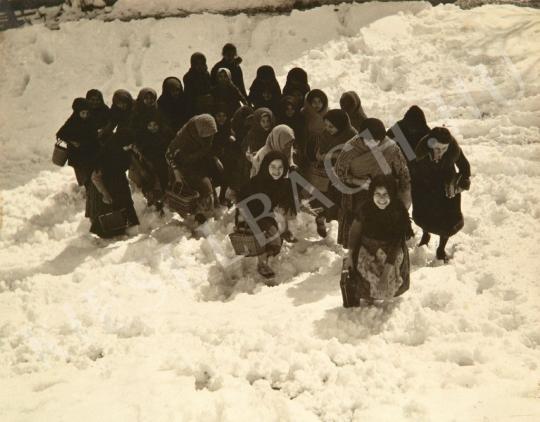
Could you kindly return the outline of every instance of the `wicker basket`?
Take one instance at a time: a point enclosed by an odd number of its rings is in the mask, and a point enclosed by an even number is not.
[[[187,193],[182,183],[177,182],[176,181],[170,189],[165,190],[164,201],[171,210],[176,212],[183,217],[196,212],[200,195],[195,191]]]
[[[98,217],[100,224],[104,232],[108,233],[120,231],[126,229],[128,226],[128,220],[127,216],[126,209],[120,209],[104,214],[103,214]]]
[[[52,162],[56,165],[62,167],[65,165],[68,159],[67,147],[63,141],[57,140],[54,147],[52,158]]]
[[[311,164],[308,170],[307,175],[307,179],[310,183],[312,185],[320,191],[323,192],[327,192],[330,181],[328,176],[324,167],[321,167],[314,164]]]
[[[255,236],[251,231],[243,230],[238,230],[233,233],[229,234],[229,237],[236,254],[239,255],[248,257],[253,256],[257,256],[261,254],[265,251],[264,245],[260,245]]]

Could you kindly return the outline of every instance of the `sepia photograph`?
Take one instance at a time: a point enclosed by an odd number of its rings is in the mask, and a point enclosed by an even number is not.
[[[0,422],[540,422],[540,0],[445,0],[399,1],[333,0],[0,0]]]

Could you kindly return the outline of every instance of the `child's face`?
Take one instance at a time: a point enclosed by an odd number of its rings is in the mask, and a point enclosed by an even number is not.
[[[180,88],[176,86],[171,86],[173,87],[169,87],[168,90],[170,96],[175,99],[179,98],[181,92]]]
[[[270,101],[272,98],[272,93],[269,91],[263,91],[262,94],[262,98],[266,101]]]
[[[384,187],[377,187],[374,192],[373,200],[375,204],[379,209],[384,210],[390,203],[390,197],[388,192],[386,188]]]
[[[93,109],[94,109],[100,106],[101,104],[101,99],[96,95],[92,95],[94,96],[90,96],[88,99],[89,106]]]
[[[311,101],[311,105],[316,112],[320,112],[321,111],[323,107],[323,103],[321,98],[317,97],[314,97]]]
[[[293,105],[288,103],[285,109],[285,115],[290,118],[294,116],[295,114],[295,109]]]
[[[449,146],[448,144],[443,144],[436,141],[431,143],[431,145],[433,152],[433,157],[434,161],[438,161],[441,160],[444,155],[447,151]]]
[[[88,118],[89,114],[89,111],[87,110],[81,110],[79,113],[79,117],[84,120]]]
[[[302,92],[298,90],[294,90],[291,94],[295,100],[297,104],[301,104],[303,101],[304,100],[304,96]]]
[[[227,114],[224,112],[219,112],[215,114],[215,118],[217,125],[221,126],[225,125],[225,124],[227,120]]]
[[[143,101],[146,106],[152,106],[155,102],[154,96],[151,94],[149,93],[144,96]]]
[[[338,131],[338,130],[329,120],[325,119],[324,122],[325,126],[325,130],[331,135],[335,135]]]
[[[223,72],[219,72],[218,75],[217,79],[218,83],[219,83],[223,85],[227,84],[229,80],[228,76],[226,72],[222,71]]]
[[[117,108],[123,111],[127,111],[128,109],[128,103],[124,101],[118,101],[116,104]]]
[[[276,159],[271,162],[269,166],[269,173],[271,177],[275,180],[276,180],[280,179],[283,175],[284,171],[284,166],[282,160],[278,159]]]
[[[260,123],[261,127],[266,131],[270,130],[271,128],[271,119],[269,115],[268,114],[264,114],[261,118]]]
[[[154,121],[149,121],[147,125],[147,128],[149,132],[154,134],[158,132],[159,130],[159,125],[158,123]]]

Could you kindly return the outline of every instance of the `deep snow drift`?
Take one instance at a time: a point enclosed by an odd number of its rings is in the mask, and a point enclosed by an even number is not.
[[[1,39],[0,86],[1,203],[0,262],[0,420],[5,421],[203,421],[263,420],[268,421],[537,421],[540,417],[540,312],[538,275],[540,151],[539,10],[507,6],[488,6],[466,11],[453,6],[432,7],[426,3],[374,3],[319,8],[286,16],[226,17],[205,14],[188,18],[106,23],[92,20],[63,24],[58,32],[35,26],[4,32]],[[163,77],[185,73],[192,51],[203,50],[213,65],[225,40],[236,42],[243,59],[248,85],[260,64],[273,63],[282,83],[287,70],[296,64],[309,69],[311,86],[325,89],[335,106],[340,92],[354,88],[360,93],[365,111],[391,125],[414,103],[424,107],[430,124],[447,124],[462,144],[473,168],[472,190],[463,196],[466,228],[449,242],[454,258],[449,266],[434,265],[434,246],[413,251],[411,290],[395,303],[356,310],[342,310],[338,283],[342,250],[335,245],[336,226],[327,240],[317,240],[313,219],[302,214],[295,228],[302,240],[279,255],[278,287],[263,287],[250,258],[225,265],[234,254],[226,236],[233,224],[230,214],[207,227],[212,236],[205,238],[168,213],[163,220],[146,211],[140,193],[134,196],[142,222],[139,235],[114,242],[93,240],[83,216],[84,201],[70,168],[57,170],[49,162],[55,132],[70,113],[71,99],[96,86],[109,98],[116,88],[160,87]]]

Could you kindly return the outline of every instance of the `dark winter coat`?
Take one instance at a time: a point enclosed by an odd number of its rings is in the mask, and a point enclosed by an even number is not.
[[[113,97],[110,116],[111,116],[111,131],[115,129],[118,131],[122,129],[128,128],[131,122],[133,116],[134,110],[134,100],[130,93],[126,90],[120,89],[114,92]],[[127,110],[123,110],[118,107],[118,102],[124,102],[129,105]]]
[[[256,77],[251,86],[248,99],[253,104],[255,108],[269,108],[275,115],[278,111],[281,97],[281,89],[279,83],[276,78],[274,70],[271,66],[266,65],[258,68]],[[268,92],[271,96],[271,100],[266,100],[263,95],[264,92]]]
[[[218,84],[217,79],[218,70],[221,68],[225,68],[229,70],[231,75],[231,79],[233,83],[238,89],[241,94],[244,98],[247,98],[247,95],[245,87],[243,73],[240,65],[242,61],[241,57],[237,57],[233,62],[228,62],[223,59],[215,64],[211,71],[211,82],[212,86],[216,86]]]
[[[200,53],[194,53],[191,58],[191,66],[188,72],[183,77],[185,101],[189,118],[201,113],[206,113],[210,111],[208,104],[212,85],[211,82],[211,78],[206,66],[206,59],[204,55]],[[196,62],[200,62],[202,69],[195,68]]]
[[[117,210],[125,209],[127,215],[129,226],[138,225],[139,223],[134,206],[128,181],[125,173],[129,167],[130,163],[130,156],[122,147],[122,143],[113,141],[108,143],[101,148],[96,158],[94,170],[101,173],[103,182],[113,201],[112,204],[104,204],[103,197],[92,181],[88,186],[86,201],[86,217],[90,218],[91,222],[91,226],[90,231],[102,237],[109,237],[122,233],[108,233],[104,231],[99,221],[99,216]]]
[[[461,182],[460,187],[466,190],[470,187],[471,168],[468,161],[456,140],[452,137],[447,151],[439,162],[434,162],[428,141],[432,135],[428,134],[418,142],[416,150],[417,159],[412,172],[412,184],[413,218],[416,224],[427,232],[449,237],[457,233],[465,225],[461,208],[461,195],[457,194],[452,198],[446,197],[446,187],[457,176],[456,166],[461,176]]]
[[[307,93],[311,90],[310,86],[308,82],[308,77],[307,73],[304,69],[296,67],[290,70],[287,75],[286,83],[283,89],[283,96],[294,96],[294,91],[299,91],[303,99]],[[300,101],[300,104],[297,104],[299,108],[303,105]]]
[[[176,132],[184,125],[187,120],[188,112],[182,85],[180,79],[173,77],[167,77],[163,82],[161,95],[157,101],[159,111],[165,120],[165,122],[170,129]],[[176,89],[180,91],[180,95],[176,98],[171,95],[171,90]]]
[[[227,75],[228,79],[228,83],[218,83],[210,90],[214,105],[225,105],[227,113],[229,117],[233,116],[236,111],[240,108],[242,104],[247,104],[247,99],[241,92],[231,79],[231,74],[229,70],[225,68],[220,68],[219,72],[223,70]]]
[[[91,108],[91,112],[90,117],[93,121],[97,128],[103,130],[107,133],[107,129],[110,124],[111,120],[110,110],[108,106],[104,102],[103,94],[98,89],[92,89],[87,92],[86,97],[87,101],[88,99],[94,96],[98,97],[100,99],[100,103],[96,108]]]
[[[214,118],[210,115],[204,114],[193,117],[183,126],[169,145],[166,154],[166,158],[169,165],[172,169],[178,168],[186,178],[191,178],[198,179],[210,176],[211,172],[207,165],[208,159],[212,157],[212,146],[214,137],[217,132],[217,127]]]
[[[79,185],[84,185],[88,182],[99,148],[98,136],[97,132],[98,128],[94,120],[89,118],[83,119],[79,116],[80,111],[89,109],[87,101],[83,98],[77,98],[73,103],[73,113],[59,130],[56,135],[57,139],[64,141],[67,145],[68,165],[74,167]]]

